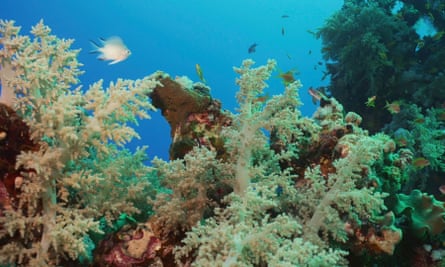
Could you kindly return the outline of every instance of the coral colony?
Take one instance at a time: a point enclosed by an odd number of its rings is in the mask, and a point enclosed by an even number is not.
[[[77,60],[78,51],[70,48],[73,40],[58,39],[42,21],[34,26],[29,36],[23,35],[13,21],[0,21],[0,77],[1,81],[0,116],[0,266],[336,266],[441,266],[445,254],[444,155],[444,60],[437,60],[423,49],[444,55],[444,4],[438,1],[427,1],[420,6],[413,1],[389,1],[347,1],[342,9],[333,15],[316,34],[323,42],[323,51],[332,80],[329,90],[311,88],[311,94],[319,96],[320,105],[311,119],[303,116],[299,112],[301,83],[298,79],[285,83],[282,94],[265,98],[268,79],[277,68],[273,59],[260,66],[248,59],[235,69],[239,90],[236,96],[239,106],[236,114],[221,109],[221,103],[210,95],[210,88],[202,82],[193,83],[186,77],[172,77],[160,71],[137,80],[118,80],[107,85],[99,81],[84,89],[80,87],[81,64]],[[149,112],[160,109],[171,128],[170,160],[155,159],[148,165],[144,146],[131,153],[124,145],[139,134],[130,126],[149,118]],[[435,35],[416,36],[417,19],[435,26]],[[440,96],[427,92],[440,89]]]

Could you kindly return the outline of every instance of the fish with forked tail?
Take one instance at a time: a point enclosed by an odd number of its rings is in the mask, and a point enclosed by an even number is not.
[[[131,55],[131,51],[127,48],[120,37],[113,37],[106,39],[100,38],[101,44],[99,44],[91,40],[91,42],[95,49],[89,52],[92,53],[99,53],[98,59],[106,61],[111,61],[109,65],[115,64],[125,60]]]

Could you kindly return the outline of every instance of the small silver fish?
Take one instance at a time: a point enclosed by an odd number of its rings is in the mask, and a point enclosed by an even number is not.
[[[89,53],[100,53],[98,59],[106,61],[111,61],[109,65],[115,64],[125,60],[131,55],[131,51],[127,48],[120,37],[111,37],[107,39],[100,38],[101,46],[95,42],[91,40],[91,42],[95,49]]]

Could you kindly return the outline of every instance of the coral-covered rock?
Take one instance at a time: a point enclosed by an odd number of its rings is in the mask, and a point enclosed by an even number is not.
[[[176,159],[181,158],[195,146],[204,146],[214,151],[217,151],[218,156],[223,156],[224,152],[224,143],[220,136],[221,127],[229,125],[232,119],[226,114],[221,111],[221,106],[220,102],[211,98],[208,87],[201,83],[197,83],[193,84],[184,82],[184,78],[178,78],[174,80],[167,76],[161,76],[159,80],[162,85],[156,87],[150,95],[153,105],[161,110],[163,115],[170,125],[171,131],[172,143],[170,147],[170,159]]]
[[[143,225],[139,225],[136,229],[125,227],[116,233],[101,242],[95,254],[95,266],[122,267],[151,266],[159,261],[157,253],[162,248],[161,241],[155,235],[152,230],[151,225],[148,223]]]

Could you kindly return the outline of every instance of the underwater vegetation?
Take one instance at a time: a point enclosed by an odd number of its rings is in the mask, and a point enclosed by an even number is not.
[[[59,39],[42,21],[33,27],[30,35],[23,35],[13,21],[0,21],[0,79],[2,90],[0,101],[0,266],[334,266],[442,266],[445,253],[444,157],[445,151],[444,110],[438,97],[424,92],[414,99],[414,89],[425,91],[441,77],[440,71],[431,74],[425,63],[439,66],[444,62],[425,52],[424,62],[411,63],[410,55],[416,59],[419,52],[442,40],[441,36],[423,36],[422,47],[409,43],[419,38],[412,27],[418,20],[415,14],[430,11],[433,17],[444,13],[440,1],[426,1],[422,7],[407,0],[397,12],[393,11],[397,1],[345,1],[344,7],[330,18],[318,33],[325,45],[324,51],[332,81],[328,92],[312,89],[312,95],[321,102],[311,119],[302,115],[299,93],[302,83],[293,77],[284,83],[282,94],[268,96],[267,81],[277,69],[277,62],[271,59],[259,66],[248,58],[235,68],[238,108],[236,113],[223,110],[204,81],[194,82],[186,77],[173,77],[161,70],[137,80],[119,79],[105,86],[101,80],[85,88],[80,85],[81,63],[77,61],[78,51],[70,48],[74,40]],[[148,166],[145,146],[131,152],[124,145],[139,135],[132,125],[143,123],[150,127],[149,112],[160,110],[171,127],[170,160],[155,158]],[[403,71],[430,78],[429,82],[411,81],[408,87],[401,77]],[[434,24],[438,33],[443,27],[438,18]],[[374,23],[362,29],[359,23]]]

